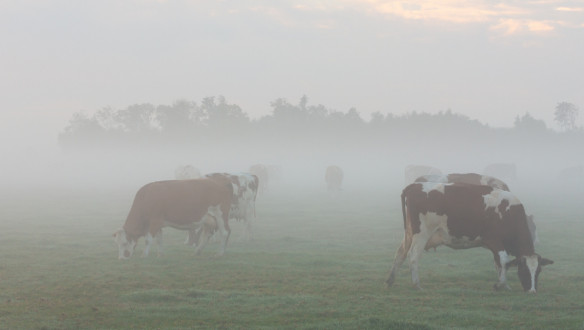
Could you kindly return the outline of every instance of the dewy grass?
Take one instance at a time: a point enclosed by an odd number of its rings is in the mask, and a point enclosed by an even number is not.
[[[582,252],[577,247],[584,232],[579,209],[545,201],[529,196],[528,210],[536,216],[541,242],[535,250],[556,262],[542,271],[537,295],[528,295],[522,291],[514,268],[508,273],[512,291],[496,292],[492,290],[496,277],[491,254],[486,249],[454,250],[444,247],[424,253],[420,261],[421,291],[413,290],[406,262],[391,290],[385,287],[385,279],[403,235],[403,223],[397,187],[386,191],[345,190],[341,196],[330,198],[325,191],[302,192],[294,189],[279,189],[259,198],[257,204],[256,239],[250,242],[237,241],[244,225],[232,222],[233,231],[225,256],[216,258],[217,244],[210,244],[200,256],[193,256],[193,249],[182,244],[187,233],[169,228],[164,230],[165,252],[157,258],[155,246],[149,258],[140,258],[144,243],[140,240],[135,257],[120,262],[111,234],[122,225],[132,199],[120,193],[101,194],[95,198],[92,194],[12,195],[9,207],[1,210],[0,235],[0,328],[13,329],[112,329],[125,328],[334,329],[556,328],[581,329],[584,323],[584,303],[581,297],[583,273]]]

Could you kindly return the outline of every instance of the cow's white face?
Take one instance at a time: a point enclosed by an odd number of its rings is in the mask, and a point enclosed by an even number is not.
[[[133,253],[136,246],[136,240],[128,240],[126,233],[123,229],[120,229],[113,234],[114,240],[118,245],[119,249],[119,254],[118,259],[127,259],[131,257]]]
[[[537,283],[539,274],[543,266],[554,263],[553,261],[545,258],[540,257],[540,256],[536,254],[531,256],[524,256],[516,259],[507,264],[508,266],[515,265],[518,267],[518,275],[523,288],[527,292],[531,293],[535,293],[537,289]]]

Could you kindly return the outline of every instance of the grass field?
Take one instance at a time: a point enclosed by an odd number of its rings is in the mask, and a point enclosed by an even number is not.
[[[551,201],[548,195],[520,194],[529,211],[535,214],[541,243],[535,247],[538,253],[556,262],[542,271],[537,295],[523,293],[514,268],[509,274],[510,292],[493,292],[492,287],[497,280],[491,253],[484,249],[455,251],[445,247],[424,253],[420,263],[421,291],[412,289],[407,262],[402,268],[394,286],[387,290],[384,282],[403,234],[399,196],[400,188],[383,190],[346,188],[340,196],[330,197],[322,190],[279,187],[258,198],[257,206],[256,239],[250,242],[237,241],[243,225],[232,223],[233,232],[225,256],[216,258],[217,243],[209,244],[200,256],[193,256],[193,249],[183,245],[186,232],[169,229],[164,231],[165,254],[157,258],[155,247],[150,257],[141,258],[142,239],[132,260],[120,261],[111,234],[124,223],[135,191],[71,189],[67,191],[4,191],[0,196],[0,329],[150,328],[178,329],[189,328],[371,329],[498,328],[584,329],[584,254],[580,244],[584,231],[579,200]]]

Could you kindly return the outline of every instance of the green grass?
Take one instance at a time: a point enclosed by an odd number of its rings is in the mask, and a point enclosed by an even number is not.
[[[384,283],[403,233],[398,189],[379,191],[345,189],[342,195],[333,198],[322,191],[312,191],[276,189],[259,198],[257,205],[256,239],[250,243],[237,241],[243,226],[235,222],[225,257],[214,257],[219,245],[212,243],[198,257],[182,243],[187,233],[171,229],[164,231],[165,249],[163,256],[157,258],[155,246],[150,257],[142,259],[143,239],[131,261],[117,261],[117,247],[110,236],[124,221],[135,191],[10,192],[2,194],[0,233],[0,328],[12,329],[141,328],[343,329],[542,328],[582,329],[584,325],[582,290],[584,286],[584,254],[580,244],[584,229],[577,201],[557,203],[544,196],[530,195],[528,209],[537,216],[541,244],[536,247],[537,252],[556,261],[541,272],[538,295],[524,294],[513,269],[508,276],[512,291],[496,292],[491,289],[496,279],[491,253],[484,249],[456,251],[443,247],[424,253],[420,263],[421,291],[412,289],[407,262],[403,266],[393,287],[387,290]]]

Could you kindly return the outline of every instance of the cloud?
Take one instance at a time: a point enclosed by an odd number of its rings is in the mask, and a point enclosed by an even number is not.
[[[509,36],[513,35],[529,33],[545,33],[553,31],[555,23],[554,22],[544,21],[527,20],[517,19],[500,19],[497,23],[491,26],[490,30],[505,36]]]
[[[490,31],[501,36],[511,36],[516,34],[547,35],[561,27],[581,26],[582,17],[575,17],[574,13],[584,11],[584,9],[576,6],[558,6],[560,1],[528,1],[524,2],[510,1],[493,2],[488,0],[448,0],[438,1],[424,0],[402,1],[374,0],[352,0],[353,4],[358,4],[366,11],[391,17],[398,17],[403,19],[436,23],[444,22],[458,25],[475,24],[482,24]]]
[[[473,5],[468,5],[469,1],[455,0],[440,1],[440,2],[424,0],[414,1],[391,1],[369,0],[360,1],[360,2],[367,3],[374,11],[378,13],[400,17],[413,20],[442,21],[456,23],[463,23],[484,22],[489,20],[493,16],[498,13],[484,4],[477,3]]]
[[[580,8],[564,7],[558,7],[554,10],[564,12],[583,12],[584,10],[584,8]]]

